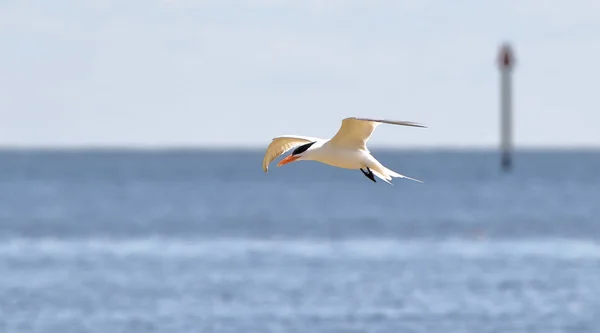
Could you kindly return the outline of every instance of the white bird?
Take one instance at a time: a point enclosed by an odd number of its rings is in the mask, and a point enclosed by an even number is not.
[[[360,169],[365,176],[375,182],[374,175],[390,184],[392,177],[405,178],[423,183],[422,181],[399,174],[387,168],[374,158],[366,147],[366,143],[377,126],[383,123],[398,125],[418,127],[427,127],[413,122],[351,117],[343,119],[342,124],[337,133],[330,139],[291,135],[285,135],[273,138],[266,151],[262,164],[263,171],[266,173],[271,162],[292,148],[296,147],[292,153],[277,164],[278,167],[292,162],[306,160],[316,161],[336,167],[348,169]]]

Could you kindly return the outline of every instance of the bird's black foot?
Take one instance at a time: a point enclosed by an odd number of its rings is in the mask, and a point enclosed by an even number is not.
[[[363,174],[368,178],[374,182],[376,182],[373,172],[367,167],[366,168],[367,171],[364,171],[362,168],[360,169]]]

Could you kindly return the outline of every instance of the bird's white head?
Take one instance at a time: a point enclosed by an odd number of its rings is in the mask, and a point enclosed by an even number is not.
[[[306,144],[299,146],[295,148],[291,155],[288,156],[282,160],[277,164],[278,167],[298,160],[302,160],[304,156],[308,153],[309,153],[309,149],[312,145],[316,143],[317,142],[311,142]]]

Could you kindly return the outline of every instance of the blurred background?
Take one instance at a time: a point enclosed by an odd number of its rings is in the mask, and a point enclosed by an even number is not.
[[[600,3],[589,0],[550,3],[538,0],[496,2],[256,0],[7,1],[0,3],[0,332],[596,332],[600,326],[600,147],[598,83],[600,72]],[[294,163],[262,173],[262,157],[271,138],[285,133],[330,138],[347,116],[378,117],[426,123],[428,130],[380,125],[369,143],[374,156],[390,169],[425,182],[394,179],[394,186],[371,182],[358,171],[338,169],[312,162]],[[500,169],[500,74],[497,62],[499,46],[508,41],[514,49],[513,100],[514,165],[508,173]]]

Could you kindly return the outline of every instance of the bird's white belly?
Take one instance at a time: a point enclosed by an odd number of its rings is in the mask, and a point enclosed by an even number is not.
[[[309,159],[316,161],[336,167],[348,169],[357,169],[365,167],[365,158],[362,151],[352,150],[336,149],[334,150],[324,150],[313,156]]]

